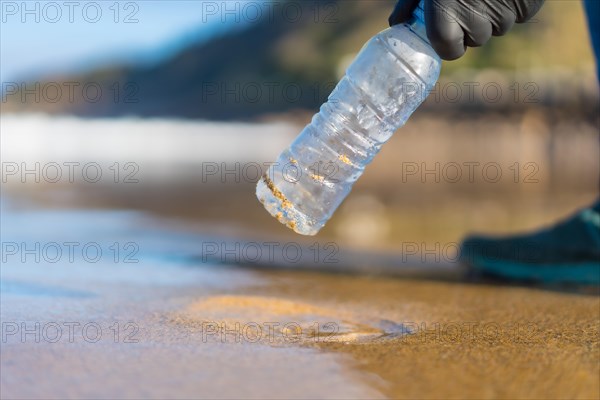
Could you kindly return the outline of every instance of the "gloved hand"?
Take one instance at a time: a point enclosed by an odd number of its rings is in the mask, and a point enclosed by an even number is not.
[[[521,23],[525,22],[535,15],[545,0],[424,0],[425,23],[428,37],[434,50],[445,60],[453,60],[462,56],[465,52],[467,47],[477,47],[486,43],[493,36],[501,36],[508,32],[515,23]],[[390,26],[408,21],[420,0],[399,0],[389,19]]]

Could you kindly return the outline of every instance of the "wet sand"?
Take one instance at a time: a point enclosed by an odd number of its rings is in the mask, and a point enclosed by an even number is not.
[[[303,274],[292,277],[278,277],[282,285],[273,289],[273,294],[285,293],[286,297],[302,299],[310,292],[312,302],[351,311],[356,315],[401,323],[414,333],[389,338],[385,336],[364,342],[320,343],[319,348],[352,355],[362,371],[377,375],[383,381],[377,388],[389,398],[594,398],[600,397],[599,366],[600,301],[597,297],[558,293],[532,289],[422,280],[324,276]]]
[[[57,262],[48,262],[48,257],[22,259],[20,254],[8,257],[1,267],[2,324],[1,389],[3,398],[496,398],[599,398],[600,300],[595,293],[569,294],[550,290],[465,281],[460,270],[447,274],[388,274],[382,269],[376,275],[345,274],[341,265],[334,273],[240,267],[205,261],[200,257],[201,244],[213,239],[174,228],[143,213],[115,211],[39,211],[6,209],[3,203],[2,242],[27,243],[29,249],[36,243],[97,243],[106,254],[97,263],[76,255],[73,262],[63,257]],[[134,242],[138,247],[133,263],[125,262],[124,252],[115,257],[109,246]]]

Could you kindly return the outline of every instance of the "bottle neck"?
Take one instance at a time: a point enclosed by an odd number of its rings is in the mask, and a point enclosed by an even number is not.
[[[425,23],[424,2],[425,1],[421,0],[415,10],[414,10],[412,18],[407,23],[411,30],[423,40],[427,43],[430,44],[429,40],[427,36],[426,28]]]

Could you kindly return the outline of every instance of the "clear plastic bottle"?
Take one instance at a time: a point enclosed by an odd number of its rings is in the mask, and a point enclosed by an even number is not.
[[[287,150],[283,151],[277,160],[262,177],[257,186],[256,195],[270,214],[299,234],[314,235],[322,228],[350,191],[353,185],[383,145],[398,128],[402,126],[427,96],[439,77],[441,61],[427,40],[421,3],[408,23],[396,25],[379,33],[367,43],[347,70],[346,75],[337,85],[328,100]]]

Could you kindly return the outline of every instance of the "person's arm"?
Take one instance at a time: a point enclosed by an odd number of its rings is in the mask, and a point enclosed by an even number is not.
[[[501,36],[508,32],[515,23],[521,23],[525,22],[535,15],[545,0],[424,0],[425,23],[428,37],[432,46],[441,57],[446,60],[453,60],[461,57],[465,52],[467,47],[478,47],[486,43],[493,36]],[[413,12],[420,0],[399,0],[389,19],[390,26],[405,22],[411,18]]]

